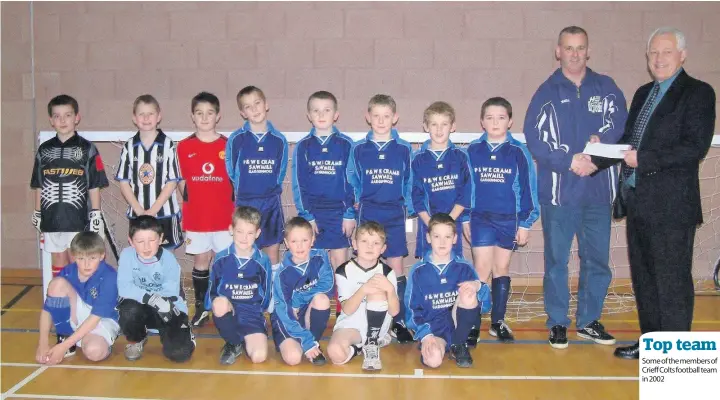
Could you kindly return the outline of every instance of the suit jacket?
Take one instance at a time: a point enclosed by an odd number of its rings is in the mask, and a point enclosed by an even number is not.
[[[635,189],[637,209],[632,211],[639,217],[653,224],[662,225],[685,226],[697,225],[703,222],[699,182],[699,164],[708,152],[713,139],[716,114],[715,105],[716,99],[714,89],[706,83],[689,76],[685,71],[681,71],[667,91],[651,116],[639,146]],[[636,120],[655,82],[651,82],[642,86],[636,91],[631,104],[624,135],[618,143],[629,143]],[[614,205],[614,218],[623,218],[626,214],[621,189]],[[596,157],[591,157],[600,170],[609,167],[619,161]]]

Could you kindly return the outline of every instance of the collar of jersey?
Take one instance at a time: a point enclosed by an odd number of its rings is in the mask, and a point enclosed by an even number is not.
[[[157,132],[154,140],[152,145],[151,145],[149,149],[145,149],[145,148],[140,137],[140,133],[141,132],[137,131],[133,138],[134,144],[132,145],[137,146],[142,146],[144,150],[150,150],[155,144],[162,145],[164,141],[164,137],[165,135],[163,131],[159,128],[157,128],[156,131]]]
[[[462,257],[456,255],[454,251],[451,251],[450,261],[441,269],[438,265],[433,262],[432,257],[432,250],[428,250],[425,254],[423,258],[423,262],[432,265],[441,275],[447,270],[448,266],[456,260]]]
[[[79,135],[77,131],[75,131],[73,135],[64,142],[60,141],[60,140],[56,131],[56,134],[55,139],[60,147],[63,147],[76,142],[79,141]]]
[[[441,160],[449,150],[453,149],[456,147],[454,143],[453,142],[449,140],[446,148],[439,156],[435,154],[435,151],[430,148],[432,141],[428,138],[422,145],[420,149],[421,152],[426,151],[427,151],[433,155],[437,161]]]
[[[268,133],[269,134],[277,135],[280,133],[274,127],[272,123],[268,120],[266,120],[266,124],[268,129],[266,133],[264,133],[262,137],[258,142],[263,142]],[[246,132],[252,134],[254,137],[254,134],[251,129],[250,123],[247,119],[241,129],[242,132]]]
[[[377,141],[374,140],[373,136],[373,132],[371,129],[366,136],[366,141],[372,142],[373,143],[377,146],[379,150],[382,150],[389,143],[394,140],[395,140],[399,139],[399,134],[397,130],[393,128],[392,127],[390,137],[386,143],[384,145],[380,146]]]
[[[255,244],[253,244],[253,251],[250,257],[248,257],[248,261],[246,261],[246,263],[241,264],[240,267],[242,267],[250,260],[255,259],[258,254],[259,250]],[[229,252],[234,258],[236,260],[240,263],[239,257],[236,253],[235,245],[231,243]]]
[[[551,76],[550,80],[555,84],[568,85],[572,86],[572,88],[577,88],[574,82],[573,82],[564,75],[561,68],[558,68]],[[592,82],[598,74],[597,74],[590,68],[586,66],[586,73],[581,82],[580,87],[589,82]]]
[[[300,271],[304,274],[306,271],[312,258],[316,256],[318,250],[314,249],[310,249],[309,256],[308,260],[299,264],[295,264],[292,260],[292,255],[290,251],[286,251],[283,258],[282,263],[283,267],[292,267]]]
[[[325,145],[330,139],[333,135],[338,134],[340,133],[338,129],[333,125],[331,131],[331,132],[323,141],[316,133],[316,128],[314,127],[310,130],[309,135],[314,137],[319,141],[321,145]]]
[[[137,252],[138,251],[135,251],[136,255],[136,258],[143,264],[150,265],[148,264],[153,264],[159,262],[162,257],[163,251],[164,251],[163,247],[158,247],[158,251],[154,257],[150,259],[146,260],[141,258]]]
[[[486,142],[491,149],[493,151],[500,147],[501,147],[502,144],[507,143],[513,142],[514,140],[510,131],[509,130],[506,132],[506,136],[504,141],[499,143],[492,143],[498,145],[494,147],[494,148],[490,145],[488,133],[484,132],[482,136],[478,139],[477,138],[478,142]]]

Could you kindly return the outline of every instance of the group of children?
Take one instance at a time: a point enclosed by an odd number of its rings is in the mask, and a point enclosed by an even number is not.
[[[192,328],[204,325],[211,317],[225,343],[220,356],[221,364],[231,364],[244,353],[254,362],[265,361],[268,351],[265,311],[270,312],[271,333],[277,350],[288,365],[300,364],[304,355],[315,366],[327,363],[318,343],[329,321],[331,299],[338,299],[339,312],[327,352],[332,363],[343,364],[363,352],[363,370],[381,370],[380,348],[389,344],[393,335],[399,343],[420,342],[422,364],[438,368],[447,350],[461,368],[473,365],[469,349],[478,343],[481,313],[492,308],[490,334],[508,343],[514,336],[504,320],[510,285],[509,266],[512,250],[527,243],[528,231],[538,216],[534,165],[525,146],[511,137],[512,107],[504,98],[491,98],[480,107],[484,135],[462,150],[448,140],[455,127],[455,110],[447,103],[435,102],[424,112],[423,125],[431,138],[415,153],[393,127],[398,119],[396,103],[389,95],[374,95],[369,102],[366,118],[371,128],[365,138],[355,143],[334,126],[339,116],[336,96],[322,90],[309,96],[306,115],[313,126],[309,134],[296,144],[292,160],[292,189],[298,216],[285,221],[280,197],[288,163],[288,142],[267,119],[268,103],[262,90],[250,85],[239,92],[236,100],[246,124],[226,138],[215,131],[221,109],[216,96],[203,92],[192,98],[191,109],[196,133],[176,144],[157,127],[162,118],[158,101],[148,94],[137,98],[132,109],[138,133],[124,144],[116,177],[128,205],[130,247],[122,251],[117,272],[105,263],[99,189],[108,185],[97,148],[74,131],[80,119],[76,100],[64,95],[53,98],[47,108],[58,135],[38,148],[31,186],[37,191],[33,223],[44,236],[45,249],[53,253],[53,270],[63,270],[50,283],[41,320],[37,362],[55,364],[79,345],[90,360],[105,359],[121,329],[128,341],[125,358],[137,361],[142,355],[149,328],[158,330],[166,358],[180,362],[190,358],[196,346]],[[191,321],[180,278],[180,267],[172,251],[184,242],[194,261],[195,314]],[[405,219],[418,215],[417,262],[405,277],[402,261],[408,254]],[[472,245],[473,265],[463,259],[461,232]],[[55,324],[59,344],[49,349],[50,320]],[[288,251],[280,258],[279,245],[283,240]],[[348,260],[350,243],[354,256]]]

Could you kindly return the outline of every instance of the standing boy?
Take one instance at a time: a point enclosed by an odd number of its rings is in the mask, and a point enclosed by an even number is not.
[[[411,197],[412,178],[411,173],[412,148],[408,142],[400,138],[398,133],[393,127],[399,118],[396,103],[390,95],[377,94],[370,99],[366,119],[372,128],[365,138],[355,143],[351,151],[347,172],[349,181],[355,189],[355,201],[358,207],[358,218],[360,225],[366,221],[374,221],[382,224],[388,236],[387,247],[383,254],[388,264],[396,272],[398,287],[398,295],[402,298],[406,284],[403,267],[403,258],[408,255],[405,222],[408,215],[414,215]],[[400,313],[395,317],[392,332],[400,343],[412,342],[412,336],[408,331],[401,317],[404,313],[401,305]]]
[[[282,184],[285,176],[288,158],[288,146],[285,136],[267,120],[268,104],[263,91],[254,86],[247,86],[239,91],[236,97],[241,116],[247,121],[242,127],[231,134],[227,143],[225,158],[227,172],[233,184],[235,197],[235,205],[249,206],[258,209],[262,214],[261,233],[256,243],[269,257],[273,265],[279,262],[279,245],[283,239],[284,219],[281,200]]]
[[[178,143],[177,150],[178,162],[183,179],[178,185],[182,198],[182,226],[187,235],[185,252],[194,255],[194,265],[192,276],[195,298],[195,314],[192,320],[193,327],[203,326],[209,319],[209,313],[204,304],[208,286],[209,266],[214,254],[226,249],[232,242],[232,235],[228,230],[233,210],[233,199],[232,186],[224,166],[225,152],[227,139],[216,132],[216,125],[220,119],[220,106],[218,98],[211,93],[201,92],[193,98],[191,103],[192,119],[196,129],[195,133]]]
[[[131,220],[143,215],[156,217],[163,229],[163,241],[162,246],[168,249],[175,249],[184,243],[180,222],[181,213],[175,190],[178,182],[181,178],[177,161],[175,143],[157,127],[162,118],[159,102],[152,96],[147,94],[138,97],[133,104],[133,121],[138,129],[137,133],[123,145],[122,151],[115,179],[120,182],[121,193],[129,205],[126,216]]]
[[[472,173],[472,201],[469,219],[462,227],[471,240],[474,265],[481,281],[487,283],[492,272],[492,306],[490,334],[507,343],[514,340],[511,330],[505,322],[505,313],[510,291],[511,280],[509,274],[510,259],[517,246],[525,246],[528,241],[530,229],[539,216],[540,210],[537,197],[537,181],[534,162],[526,146],[512,137],[509,129],[512,125],[512,108],[510,103],[501,96],[486,100],[481,107],[481,122],[485,132],[480,138],[471,142],[467,149],[470,169]]]
[[[32,216],[32,224],[44,237],[44,250],[52,254],[52,272],[55,277],[62,268],[71,261],[67,251],[76,233],[88,230],[103,235],[104,224],[100,208],[100,189],[109,186],[101,157],[95,145],[89,141],[79,136],[75,130],[81,119],[77,100],[67,95],[59,95],[50,100],[47,107],[51,125],[56,131],[56,136],[40,145],[36,154],[30,186],[35,190],[35,210]]]
[[[413,186],[412,191],[413,206],[419,218],[415,256],[420,259],[431,249],[426,239],[427,227],[431,216],[438,212],[447,213],[458,222],[458,232],[461,226],[460,218],[471,203],[471,183],[466,154],[449,140],[449,134],[455,131],[455,110],[447,103],[439,101],[430,105],[424,112],[423,123],[425,131],[429,133],[430,139],[425,142],[413,158],[412,165]],[[458,257],[464,255],[461,237],[456,243],[453,250]]]

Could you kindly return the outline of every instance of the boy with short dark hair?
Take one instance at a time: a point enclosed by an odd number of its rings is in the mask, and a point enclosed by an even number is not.
[[[177,157],[183,181],[179,182],[178,186],[182,199],[182,225],[187,235],[185,252],[194,256],[194,264],[192,278],[195,297],[195,314],[191,322],[196,327],[202,326],[210,319],[210,313],[205,307],[205,299],[208,288],[209,267],[214,255],[228,248],[233,242],[231,232],[227,229],[231,224],[231,217],[234,207],[233,190],[224,163],[227,139],[216,131],[216,125],[220,119],[220,106],[219,99],[211,93],[201,92],[192,99],[191,104],[192,119],[196,129],[194,133],[177,144]]]
[[[271,316],[272,332],[276,350],[280,352],[283,359],[288,365],[296,365],[301,362],[303,354],[314,365],[324,365],[326,360],[320,348],[319,343],[330,315],[330,299],[333,295],[334,282],[334,274],[326,251],[312,248],[314,240],[314,232],[310,223],[302,217],[294,217],[287,222],[285,233],[285,243],[288,248],[280,267],[276,273],[273,284],[274,310]]]
[[[103,162],[95,145],[77,134],[76,129],[81,120],[78,103],[73,97],[62,94],[51,99],[47,106],[51,126],[56,130],[56,136],[40,145],[36,153],[30,185],[35,192],[35,208],[31,220],[33,225],[43,237],[44,250],[52,254],[52,272],[55,277],[64,266],[71,262],[67,251],[76,233],[88,230],[104,236],[104,223],[101,211],[100,189],[109,185],[104,169]]]
[[[125,357],[130,361],[134,361],[142,357],[148,329],[158,329],[165,357],[174,362],[183,362],[189,360],[195,348],[195,340],[188,318],[184,291],[181,282],[181,268],[171,251],[164,250],[161,246],[163,238],[163,227],[156,218],[148,215],[143,215],[130,220],[129,239],[131,246],[124,249],[120,256],[117,280],[120,299],[118,306],[120,326],[128,341],[125,350]]]
[[[408,279],[408,284],[404,299],[407,308],[406,323],[415,333],[415,339],[421,342],[421,363],[431,368],[438,368],[442,363],[446,350],[450,349],[451,357],[459,367],[466,368],[472,366],[473,361],[466,342],[471,329],[480,317],[481,312],[489,308],[489,290],[486,284],[480,281],[474,268],[462,258],[454,254],[453,246],[457,240],[456,222],[446,213],[437,213],[429,220],[427,238],[433,250],[412,267]]]
[[[408,142],[400,138],[398,133],[393,127],[399,117],[395,100],[389,95],[379,94],[370,98],[366,119],[371,128],[366,137],[355,143],[351,151],[347,169],[348,179],[355,191],[355,202],[358,209],[358,222],[375,221],[384,226],[388,236],[387,247],[383,254],[389,266],[394,270],[397,277],[398,295],[402,298],[406,284],[403,267],[403,259],[408,253],[405,227],[407,215],[414,215],[411,192],[412,186],[411,166],[412,148]],[[412,336],[408,331],[401,317],[404,313],[401,306],[400,313],[395,317],[392,332],[400,343],[412,342]]]
[[[147,94],[137,97],[133,104],[133,121],[138,129],[137,133],[123,145],[118,168],[115,179],[120,182],[121,193],[128,203],[127,217],[131,220],[143,215],[147,215],[157,218],[163,229],[163,248],[174,249],[182,245],[183,237],[180,222],[181,212],[175,190],[178,182],[182,179],[177,161],[175,144],[158,126],[162,118],[159,102],[152,96]]]
[[[246,120],[244,125],[229,136],[225,156],[226,169],[234,187],[235,205],[251,206],[259,210],[262,215],[261,233],[256,244],[268,255],[273,265],[279,262],[279,245],[283,239],[284,219],[281,200],[282,186],[286,171],[288,158],[288,146],[286,138],[267,120],[268,104],[263,91],[254,86],[247,86],[239,91],[236,97],[241,116]]]
[[[527,245],[530,229],[540,214],[537,193],[537,181],[534,162],[526,146],[512,137],[509,129],[512,125],[512,108],[510,103],[502,97],[493,97],[484,102],[481,108],[481,121],[485,132],[482,137],[470,143],[467,149],[469,164],[472,174],[472,203],[468,219],[462,227],[471,239],[474,265],[481,281],[487,283],[492,272],[492,309],[489,333],[505,343],[514,341],[512,331],[505,322],[505,313],[510,291],[511,279],[509,275],[510,258],[517,246]],[[479,335],[480,319],[472,336],[476,342]]]
[[[255,241],[260,234],[261,215],[257,209],[241,206],[236,208],[233,214],[231,227],[233,242],[228,248],[218,253],[210,274],[210,288],[206,301],[207,309],[212,308],[214,322],[219,334],[226,342],[221,352],[220,364],[231,365],[245,351],[253,363],[264,362],[267,356],[267,333],[266,322],[263,312],[270,304],[272,292],[272,270],[268,257],[255,246]]]
[[[335,274],[338,290],[338,297],[342,305],[342,313],[338,316],[328,348],[330,359],[335,364],[346,364],[362,349],[364,357],[362,368],[366,370],[381,370],[380,348],[390,343],[389,331],[393,316],[398,314],[400,307],[397,292],[397,281],[394,271],[379,259],[386,246],[386,236],[383,226],[371,220],[359,226],[352,241],[357,256],[338,267]]]
[[[91,361],[101,361],[110,356],[112,346],[119,333],[118,316],[116,309],[118,292],[117,283],[117,274],[114,268],[104,262],[105,244],[102,238],[96,232],[79,232],[70,243],[70,250],[75,261],[62,269],[58,275],[50,281],[45,302],[39,324],[39,341],[36,353],[36,361],[41,364],[53,365],[61,362],[64,358],[75,354],[77,346],[81,347],[83,354]],[[48,344],[48,335],[54,322],[58,343],[51,348]]]

